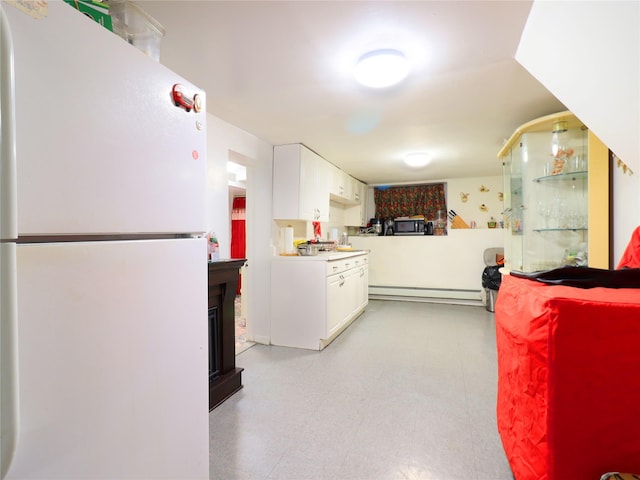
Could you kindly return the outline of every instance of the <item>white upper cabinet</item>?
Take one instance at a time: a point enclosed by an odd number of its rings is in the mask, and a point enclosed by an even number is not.
[[[330,197],[334,200],[342,198],[344,195],[344,172],[340,169],[334,165],[329,163],[328,166],[330,174],[329,175],[329,182],[330,180],[329,189]]]
[[[300,144],[288,144],[274,147],[273,188],[273,218],[286,220],[329,221],[329,177],[330,171],[328,162],[314,152]]]
[[[347,226],[353,226],[357,227],[366,225],[367,221],[366,214],[366,188],[365,184],[354,179],[355,181],[353,193],[353,197],[354,201],[353,204],[345,205],[344,214],[344,224]]]
[[[356,226],[364,225],[365,184],[325,160],[317,154],[300,143],[274,146],[273,187],[273,219],[281,220],[329,221],[330,200],[341,204],[345,210],[345,225]]]
[[[331,200],[344,204],[351,205],[359,204],[361,200],[361,190],[364,189],[364,184],[332,164],[329,164],[331,169],[330,182],[330,194]]]

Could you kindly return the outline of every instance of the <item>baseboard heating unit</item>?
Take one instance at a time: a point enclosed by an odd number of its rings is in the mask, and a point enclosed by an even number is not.
[[[392,300],[415,301],[481,306],[483,305],[483,294],[482,290],[461,289],[432,288],[416,287],[392,286],[385,286],[369,285],[369,299]]]

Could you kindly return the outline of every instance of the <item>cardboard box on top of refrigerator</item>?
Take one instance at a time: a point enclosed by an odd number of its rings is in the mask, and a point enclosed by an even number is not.
[[[109,6],[105,3],[92,0],[64,0],[64,1],[101,25],[110,31],[113,31],[112,19],[109,12]]]

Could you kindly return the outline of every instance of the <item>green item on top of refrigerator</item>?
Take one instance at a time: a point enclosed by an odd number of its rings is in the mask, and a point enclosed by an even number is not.
[[[109,6],[105,3],[92,0],[64,0],[64,1],[104,27],[109,31],[113,31],[112,19],[109,13]]]

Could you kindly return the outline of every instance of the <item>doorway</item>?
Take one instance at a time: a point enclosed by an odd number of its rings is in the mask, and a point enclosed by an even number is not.
[[[246,198],[247,194],[246,183],[246,166],[236,161],[228,161],[227,166],[231,225],[231,258],[247,258],[246,251]],[[251,347],[255,344],[247,340],[247,320],[246,295],[243,295],[243,279],[247,267],[241,267],[235,302],[235,351],[236,355]]]

